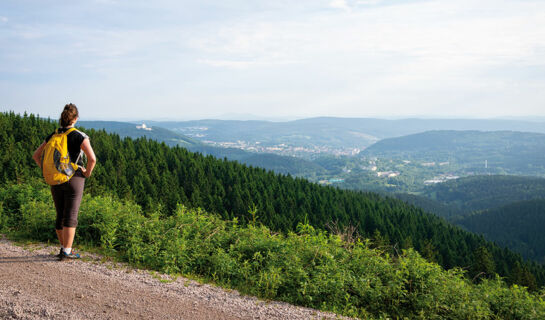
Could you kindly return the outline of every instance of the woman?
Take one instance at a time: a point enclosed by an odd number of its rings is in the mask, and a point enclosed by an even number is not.
[[[84,133],[78,130],[74,130],[67,135],[68,153],[71,161],[76,163],[79,167],[70,180],[61,184],[51,186],[51,191],[56,209],[56,233],[61,245],[60,251],[58,255],[60,259],[76,259],[81,256],[73,250],[72,246],[78,221],[77,220],[78,213],[83,193],[85,179],[91,176],[94,167],[96,163],[96,158],[93,150],[91,146],[89,137]],[[65,106],[60,118],[60,127],[57,132],[61,133],[73,128],[79,117],[78,109],[75,105],[70,103]],[[42,155],[47,142],[53,136],[54,132],[47,137],[34,153],[33,158],[36,163],[42,168]],[[81,156],[82,151],[87,156],[87,164],[85,169],[83,166],[83,160]]]

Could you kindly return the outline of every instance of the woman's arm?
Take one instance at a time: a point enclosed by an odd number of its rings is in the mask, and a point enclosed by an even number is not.
[[[42,163],[41,161],[43,150],[46,144],[45,140],[35,151],[33,155],[33,158],[36,163],[40,168],[42,167]]]
[[[84,152],[87,157],[87,164],[86,169],[82,168],[82,171],[85,177],[90,177],[96,163],[96,157],[90,143],[90,141],[87,137],[81,144],[81,148]]]

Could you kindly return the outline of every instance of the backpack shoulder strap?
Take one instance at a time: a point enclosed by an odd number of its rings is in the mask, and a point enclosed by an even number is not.
[[[69,129],[64,133],[67,135],[72,132],[78,129],[75,128],[73,127]]]

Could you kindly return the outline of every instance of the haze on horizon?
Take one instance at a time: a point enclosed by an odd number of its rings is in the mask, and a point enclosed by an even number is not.
[[[0,5],[0,111],[28,112],[56,118],[65,102],[73,102],[79,105],[83,120],[100,119],[107,120],[233,118],[293,119],[319,116],[397,118],[415,117],[436,118],[470,118],[545,117],[545,2],[534,0],[485,0],[481,1],[413,0],[233,1],[131,1],[101,0],[70,2],[15,1],[7,0]]]

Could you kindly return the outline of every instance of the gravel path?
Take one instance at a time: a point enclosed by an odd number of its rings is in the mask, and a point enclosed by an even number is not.
[[[332,314],[295,306],[281,302],[265,302],[254,297],[242,296],[237,292],[199,283],[182,277],[168,283],[162,282],[158,278],[169,278],[164,275],[151,275],[149,271],[139,270],[122,265],[105,262],[100,262],[100,257],[89,254],[85,254],[89,261],[58,261],[54,254],[58,253],[58,248],[44,245],[35,245],[20,247],[5,239],[0,239],[0,319],[333,319],[342,318]]]

